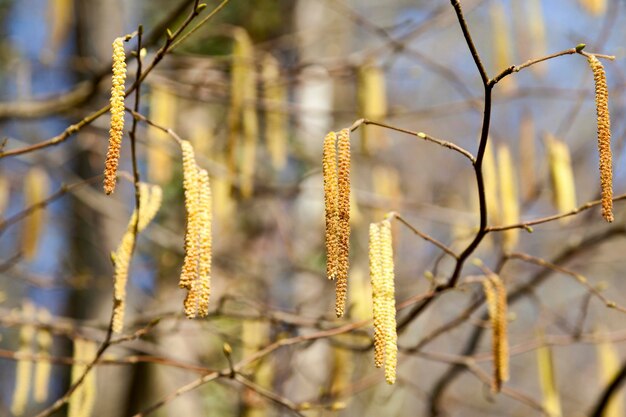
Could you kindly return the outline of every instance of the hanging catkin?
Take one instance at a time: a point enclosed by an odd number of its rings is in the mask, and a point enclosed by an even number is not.
[[[511,225],[519,222],[519,206],[517,181],[513,162],[509,148],[503,144],[498,150],[498,161],[502,215],[502,221],[503,225]],[[516,228],[503,231],[503,249],[507,252],[513,250],[517,243],[519,238],[519,229]]]
[[[370,277],[372,285],[373,318],[374,328],[374,362],[376,367],[381,367],[384,365],[385,343],[384,303],[383,300],[383,287],[382,283],[383,279],[380,224],[371,222],[369,230],[369,261]]]
[[[108,149],[105,163],[104,180],[104,190],[106,194],[110,194],[114,192],[116,184],[117,171],[120,155],[120,151],[124,125],[124,117],[125,109],[124,105],[125,91],[126,68],[124,46],[124,40],[120,37],[113,42],[113,53],[112,82],[110,102],[111,106],[110,112],[111,116],[110,122],[109,141]]]
[[[382,121],[387,113],[387,106],[385,76],[384,71],[373,62],[367,61],[359,68],[357,80],[358,102],[360,116],[366,119],[377,121]],[[381,141],[377,140],[371,144],[371,134],[373,126],[364,125],[362,128],[362,148],[366,153],[380,147]]]
[[[147,177],[150,182],[161,184],[167,184],[172,178],[174,170],[171,156],[168,151],[168,145],[170,141],[169,134],[155,127],[149,130],[151,142],[146,152],[147,173]],[[178,108],[178,97],[166,87],[151,84],[149,95],[149,114],[150,120],[160,127],[169,128],[175,128],[176,119]]]
[[[596,345],[597,359],[599,363],[598,387],[609,386],[615,379],[620,372],[621,362],[619,353],[614,344],[607,340]],[[612,396],[607,405],[603,417],[620,417],[624,416],[624,409],[623,398],[620,396]]]
[[[336,284],[336,315],[341,318],[344,313],[346,300],[349,263],[350,214],[350,196],[351,192],[350,179],[351,160],[350,143],[350,133],[349,129],[343,129],[339,132],[337,144],[338,154],[338,168],[337,172],[338,182],[338,201],[337,205],[338,217],[337,227],[338,243],[337,275]]]
[[[565,143],[557,139],[552,134],[545,134],[545,142],[547,150],[549,169],[553,194],[553,202],[559,213],[566,213],[576,208],[576,195],[574,178],[569,149]],[[563,218],[561,222],[567,222],[568,218]]]
[[[208,312],[210,293],[211,267],[212,239],[211,233],[212,213],[212,199],[209,176],[207,170],[199,169],[199,206],[200,212],[198,225],[200,230],[199,243],[199,259],[198,284],[199,290],[198,311],[197,315],[201,317],[206,317]]]
[[[198,239],[198,223],[199,217],[198,198],[199,194],[198,171],[195,160],[193,147],[188,141],[182,141],[180,145],[182,150],[183,178],[183,183],[186,213],[187,213],[187,223],[185,235],[185,255],[179,283],[179,287],[191,290],[192,283],[197,275],[199,258]]]
[[[41,359],[37,361],[35,365],[34,388],[34,398],[39,404],[48,400],[48,389],[51,371],[50,352],[53,340],[50,331],[44,328],[38,328],[36,336],[39,351],[38,352]],[[38,314],[38,320],[43,324],[49,324],[52,319],[48,310],[42,308]]]
[[[68,407],[68,417],[89,417],[92,413],[95,402],[96,386],[96,378],[95,374],[96,370],[94,366],[85,377],[82,384],[74,391],[70,397]],[[74,341],[73,364],[71,372],[71,382],[74,383],[84,374],[87,369],[87,364],[94,360],[97,350],[97,346],[94,342],[77,337]]]
[[[527,11],[523,18],[527,24],[529,33],[531,54],[534,57],[539,57],[547,55],[547,42],[545,20],[542,5],[542,0],[526,0]],[[529,68],[537,75],[542,76],[546,74],[548,66],[544,64],[545,65],[533,65]]]
[[[41,235],[42,235],[46,216],[46,211],[44,207],[37,207],[26,218],[23,224],[22,235],[21,248],[24,259],[29,260],[34,259],[37,253]],[[33,167],[28,172],[24,180],[24,200],[27,207],[31,207],[45,200],[49,191],[50,186],[48,177],[45,171],[39,167]]]
[[[500,278],[496,274],[491,274],[482,281],[487,303],[492,330],[492,348],[494,364],[494,379],[493,388],[495,392],[499,392],[504,381],[508,380],[508,349],[507,326],[507,304],[506,300],[507,296],[505,287]]]
[[[325,239],[327,254],[327,275],[328,279],[335,279],[337,275],[338,249],[338,188],[336,147],[337,137],[335,132],[329,132],[324,139],[323,150],[323,160],[322,164],[324,187],[325,211]]]
[[[380,232],[381,238],[382,289],[383,291],[385,325],[385,378],[388,384],[394,384],[396,379],[397,355],[396,309],[395,306],[395,287],[394,283],[395,279],[393,255],[393,245],[390,220],[386,219],[381,222]]]
[[[113,256],[114,264],[114,306],[112,324],[113,333],[121,333],[123,329],[126,298],[126,289],[131,258],[136,239],[135,232],[135,223],[137,223],[137,233],[141,232],[155,216],[161,206],[162,196],[161,186],[139,183],[140,195],[140,214],[138,217],[136,210],[133,213],[120,243]]]
[[[538,371],[539,375],[540,385],[543,397],[543,406],[549,417],[561,417],[562,415],[560,400],[554,368],[552,353],[549,346],[543,345],[536,350],[537,354]]]
[[[28,400],[32,376],[32,362],[30,358],[26,359],[21,358],[17,360],[15,387],[12,400],[11,411],[15,416],[20,416],[24,414]],[[29,356],[33,354],[32,345],[33,339],[35,335],[35,329],[32,325],[26,324],[20,328],[19,342],[20,344],[18,352],[19,356]],[[33,320],[35,313],[35,308],[32,303],[28,301],[23,305],[23,315],[26,320]]]
[[[588,55],[588,62],[593,72],[595,84],[595,98],[597,113],[597,125],[599,160],[599,165],[601,185],[602,209],[602,215],[607,222],[611,222],[615,219],[613,215],[612,164],[610,118],[608,103],[608,91],[605,71],[601,62],[593,55]]]
[[[273,167],[277,170],[282,169],[285,165],[287,158],[287,149],[288,119],[287,114],[281,106],[284,106],[287,100],[287,89],[284,82],[281,78],[280,65],[277,59],[270,54],[266,54],[262,64],[263,90],[263,98],[268,108],[265,113],[265,139],[267,147]]]
[[[533,196],[535,192],[536,178],[536,167],[535,130],[533,118],[530,112],[525,111],[522,115],[519,132],[519,143],[520,167],[521,190],[523,200],[530,200]]]
[[[483,161],[482,168],[484,182],[486,203],[489,221],[494,224],[499,224],[501,220],[501,216],[498,195],[498,180],[497,167],[491,139],[489,139],[487,143]]]

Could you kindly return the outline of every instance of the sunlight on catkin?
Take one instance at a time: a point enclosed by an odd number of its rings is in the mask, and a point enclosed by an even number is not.
[[[529,200],[534,196],[536,183],[536,159],[535,132],[534,121],[530,112],[526,110],[522,115],[519,134],[519,144],[518,146],[520,158],[520,165],[521,195],[524,200]]]
[[[136,210],[134,210],[126,230],[118,247],[112,257],[114,264],[114,306],[112,324],[113,333],[121,333],[123,329],[126,300],[126,290],[129,270],[132,254],[136,239],[135,232],[135,224],[137,221],[137,233],[142,231],[156,215],[161,206],[162,198],[162,190],[160,186],[140,183],[140,213],[138,217]]]
[[[519,212],[518,189],[515,169],[509,148],[505,145],[501,145],[498,150],[498,161],[502,215],[502,225],[509,225],[519,223]],[[519,229],[510,229],[502,232],[503,236],[503,248],[505,252],[509,252],[514,249],[519,239]]]
[[[264,102],[267,107],[265,114],[265,139],[268,152],[274,169],[279,170],[285,166],[287,159],[288,119],[288,115],[283,107],[287,104],[287,90],[286,85],[281,76],[279,61],[270,54],[266,54],[262,63],[263,95]]]
[[[486,203],[489,221],[492,224],[501,224],[501,218],[498,194],[498,178],[497,167],[491,139],[489,139],[486,148],[482,164],[482,168],[484,183]]]
[[[599,16],[604,14],[606,10],[607,4],[607,0],[579,0],[584,9],[589,13],[594,16]]]
[[[11,412],[16,416],[20,416],[24,414],[28,402],[28,398],[31,385],[33,362],[29,359],[18,359],[16,369],[15,386],[11,406]],[[35,336],[35,329],[32,325],[26,324],[20,328],[19,341],[18,358],[22,356],[29,356],[33,354],[32,344]],[[29,321],[33,319],[35,315],[35,307],[28,299],[24,304],[22,309],[23,317]]]
[[[117,179],[117,172],[124,126],[124,119],[125,109],[124,105],[125,93],[126,67],[124,45],[124,40],[120,37],[113,42],[113,55],[112,82],[110,102],[111,107],[110,112],[111,116],[110,120],[109,141],[105,164],[104,179],[104,190],[106,194],[110,194],[114,192]]]
[[[393,246],[390,219],[385,219],[381,224],[380,229],[381,251],[382,277],[382,288],[384,304],[385,348],[385,378],[388,384],[394,384],[396,379],[397,357],[398,348],[397,343],[396,320],[395,293],[395,287],[394,283],[395,279],[393,255]]]
[[[170,142],[169,135],[160,129],[152,128],[150,131],[150,146],[147,147],[146,155],[147,161],[147,175],[149,181],[159,184],[167,184],[171,179],[174,171],[173,166],[172,157],[168,151],[168,146]],[[166,128],[175,128],[178,104],[178,100],[176,96],[166,88],[159,86],[154,83],[150,85],[149,104],[149,119],[159,126]]]
[[[524,20],[527,21],[530,41],[530,48],[532,57],[539,57],[547,55],[547,46],[546,29],[544,15],[542,7],[542,0],[525,0],[527,7],[527,14]],[[537,75],[542,76],[547,73],[548,65],[544,63],[539,65],[533,65],[529,68]]]
[[[548,163],[552,188],[553,202],[559,213],[566,213],[576,208],[576,195],[573,170],[569,150],[565,143],[557,139],[552,135],[548,133],[545,136],[545,143],[547,151]],[[570,220],[564,217],[560,222],[565,223]]]
[[[482,281],[487,303],[492,331],[492,348],[494,368],[494,375],[493,388],[494,392],[500,392],[503,382],[508,380],[508,359],[507,316],[506,290],[499,276],[491,274]]]
[[[604,387],[608,386],[613,382],[620,371],[621,365],[619,353],[614,344],[607,340],[596,345],[596,351],[599,364],[599,387]],[[609,401],[603,414],[603,417],[620,417],[624,416],[624,411],[623,397],[619,395],[613,395]]]
[[[357,76],[357,88],[359,112],[360,117],[370,120],[383,122],[387,112],[387,104],[385,75],[383,70],[372,61],[367,61],[359,68]],[[365,125],[361,127],[361,143],[363,151],[367,153],[381,148],[383,144],[382,137],[377,137],[375,141],[372,141],[372,131],[377,127]]]
[[[373,312],[374,334],[374,362],[376,367],[382,367],[384,363],[385,347],[385,333],[384,310],[383,287],[382,251],[381,250],[382,245],[381,238],[380,223],[371,223],[369,229],[369,266],[372,291]]]
[[[197,272],[199,259],[198,238],[198,217],[199,213],[198,202],[199,192],[198,175],[198,171],[195,160],[193,146],[185,140],[180,143],[182,151],[183,179],[185,206],[187,217],[187,225],[185,235],[185,253],[182,270],[179,283],[179,287],[191,290],[192,283],[195,279]]]
[[[537,354],[538,371],[539,375],[540,385],[543,397],[543,404],[544,408],[550,417],[560,417],[562,416],[560,399],[555,376],[552,352],[550,346],[542,345],[536,350]]]
[[[493,1],[491,5],[490,13],[491,17],[491,24],[492,34],[491,38],[493,42],[493,72],[497,73],[514,64],[513,55],[513,44],[511,40],[510,27],[505,9],[503,3],[499,1]],[[501,81],[501,88],[505,89],[510,89],[516,85],[515,77],[509,77]]]
[[[337,226],[337,244],[338,250],[337,267],[336,290],[336,313],[337,317],[342,317],[344,313],[346,300],[348,280],[349,262],[350,230],[350,212],[351,206],[350,201],[351,191],[350,178],[351,162],[350,139],[350,133],[349,129],[343,129],[338,133],[337,148],[338,159],[337,180],[338,197],[337,204],[337,211],[338,215]]]
[[[608,90],[605,71],[601,62],[594,55],[588,55],[588,61],[594,75],[595,87],[595,100],[597,112],[597,125],[599,160],[599,165],[601,185],[602,209],[602,215],[607,222],[613,222],[614,218],[613,213],[613,190],[612,167],[610,117],[608,103]]]
[[[51,363],[49,359],[51,355],[51,349],[53,341],[52,335],[48,329],[38,328],[36,337],[38,346],[38,353],[41,359],[37,361],[35,365],[34,388],[34,398],[37,403],[42,403],[48,400],[48,389],[50,381],[51,367]],[[43,324],[49,324],[51,321],[51,316],[48,310],[41,308],[38,313],[38,320]]]
[[[68,409],[68,417],[89,417],[92,413],[95,402],[96,386],[96,368],[93,367],[82,383],[69,398]],[[97,350],[97,346],[95,342],[79,338],[74,339],[73,365],[71,371],[71,383],[77,382],[82,376],[87,369],[87,364],[94,360]]]
[[[212,223],[212,199],[209,175],[205,169],[199,169],[199,218],[198,222],[199,234],[199,255],[198,280],[199,290],[198,311],[197,315],[201,317],[207,317],[209,310],[209,302],[210,296],[212,245],[211,225]]]
[[[33,260],[37,253],[39,245],[40,239],[44,231],[45,221],[47,214],[44,207],[38,207],[31,212],[25,219],[23,223],[22,233],[21,248],[24,259],[29,260]],[[26,207],[31,207],[45,200],[49,192],[50,185],[47,173],[41,167],[33,167],[27,173],[24,180],[24,200]]]
[[[337,165],[337,152],[336,147],[337,137],[335,132],[329,132],[324,139],[323,150],[323,158],[322,165],[324,188],[325,210],[325,240],[327,255],[327,278],[332,280],[337,277],[338,247],[338,188]]]

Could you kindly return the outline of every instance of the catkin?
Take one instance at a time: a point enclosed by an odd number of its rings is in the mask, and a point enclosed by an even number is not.
[[[46,213],[44,207],[37,207],[26,218],[23,224],[21,247],[23,257],[28,260],[32,260],[36,256],[45,221]],[[38,167],[33,167],[28,172],[24,180],[24,199],[27,207],[35,206],[45,200],[50,188],[48,176],[44,170]]]
[[[549,417],[561,417],[562,415],[561,406],[554,368],[552,353],[550,347],[543,345],[536,350],[537,354],[538,372],[539,373],[540,385],[543,397],[543,407]]]
[[[15,387],[12,400],[11,411],[15,416],[20,416],[24,414],[26,407],[31,384],[32,362],[30,359],[18,359],[16,371]],[[21,327],[19,336],[20,346],[18,351],[19,355],[30,356],[33,352],[31,347],[35,333],[35,329],[32,325],[26,324]],[[32,319],[35,313],[35,309],[32,303],[26,302],[23,307],[23,314],[25,318]]]
[[[601,62],[593,55],[588,55],[588,62],[593,72],[595,84],[595,98],[597,113],[597,125],[599,160],[599,164],[601,187],[602,215],[607,222],[614,221],[613,210],[612,158],[611,147],[610,115],[608,104],[608,91],[605,71]]]
[[[121,144],[123,133],[125,107],[124,109],[125,90],[126,68],[124,46],[123,38],[119,37],[113,43],[113,53],[112,82],[110,102],[111,106],[110,113],[111,113],[108,150],[105,163],[104,180],[104,190],[106,194],[110,194],[114,192],[116,184],[117,170],[119,161]]]
[[[494,65],[494,71],[499,72],[512,65],[513,59],[513,44],[511,40],[510,27],[504,7],[503,2],[491,2],[491,19],[493,47]],[[510,89],[515,86],[516,82],[514,77],[509,77],[502,81],[502,88]]]
[[[536,175],[536,167],[535,131],[534,122],[530,112],[526,111],[522,115],[519,132],[519,143],[520,167],[520,175],[522,191],[522,199],[529,200],[535,195]]]
[[[517,182],[513,162],[509,148],[503,145],[498,149],[498,161],[502,215],[502,223],[505,225],[511,225],[519,222],[519,207]],[[506,253],[511,251],[517,243],[519,238],[519,229],[516,228],[503,231],[503,247]]]
[[[34,389],[34,399],[39,403],[47,402],[51,370],[50,351],[53,341],[51,333],[48,329],[41,328],[37,330],[36,338],[39,350],[39,357],[42,358],[35,363]],[[41,309],[38,315],[39,321],[43,323],[49,323],[51,318],[48,310]]]
[[[608,386],[613,382],[620,371],[621,365],[620,355],[614,344],[607,340],[596,345],[597,358],[599,362],[599,376],[600,386]],[[620,417],[624,416],[624,409],[623,398],[620,396],[612,396],[607,405],[603,417]]]
[[[187,141],[181,141],[183,168],[183,183],[186,213],[187,213],[187,223],[185,235],[185,255],[179,283],[179,287],[191,290],[191,285],[197,274],[199,258],[198,239],[198,216],[199,212],[198,205],[199,186],[198,179],[198,171],[195,160],[193,146]]]
[[[325,211],[325,239],[327,254],[327,275],[328,279],[335,279],[337,275],[338,249],[338,189],[337,166],[336,145],[337,137],[335,132],[330,132],[325,136],[323,147],[323,161],[322,165],[324,185]]]
[[[212,216],[212,199],[209,176],[207,170],[201,169],[199,172],[199,186],[200,190],[199,201],[199,206],[200,212],[198,225],[199,229],[199,249],[200,253],[199,258],[198,283],[199,287],[198,316],[205,317],[208,315],[208,311],[210,294],[211,266],[212,240],[211,230]]]
[[[156,127],[150,130],[150,145],[147,149],[146,154],[147,175],[148,181],[160,184],[166,184],[171,180],[174,171],[172,160],[167,147],[170,139],[168,133]],[[175,128],[176,117],[178,109],[178,100],[175,94],[165,87],[159,86],[151,83],[149,97],[149,119],[159,126],[169,128]]]
[[[336,313],[337,317],[342,317],[344,313],[346,300],[349,263],[350,214],[350,196],[351,192],[350,179],[351,151],[350,153],[350,133],[349,129],[343,129],[339,132],[338,139],[338,168],[337,172],[338,182],[338,200],[337,204],[338,220],[337,225],[338,249],[336,291]]]
[[[162,201],[162,190],[160,186],[156,185],[149,185],[145,183],[140,183],[140,214],[134,211],[128,224],[127,229],[120,243],[113,256],[115,266],[114,271],[114,306],[112,324],[113,333],[121,333],[123,329],[125,307],[126,301],[126,289],[130,264],[136,238],[135,233],[135,223],[137,223],[137,233],[141,232],[155,216],[159,209]]]
[[[359,68],[357,80],[358,100],[359,110],[360,116],[366,119],[377,121],[382,121],[387,113],[387,106],[385,76],[384,71],[372,62],[367,62]],[[370,144],[371,132],[373,126],[363,125],[361,137],[363,150],[367,153],[370,149],[380,147],[380,140]]]
[[[281,78],[279,61],[268,53],[263,60],[262,77],[263,75],[263,99],[270,107],[265,114],[265,138],[268,150],[273,167],[277,170],[282,169],[285,165],[287,158],[288,117],[284,110],[278,107],[285,104],[287,100],[287,90],[284,83]]]
[[[393,247],[390,221],[387,219],[381,222],[380,232],[381,240],[382,287],[383,291],[385,326],[385,378],[388,384],[394,384],[396,379],[397,355],[398,350],[397,345],[396,319],[394,275]]]
[[[524,20],[527,22],[530,41],[531,55],[536,57],[545,56],[547,49],[547,43],[546,28],[542,4],[542,0],[527,0],[526,2],[527,8]],[[542,76],[546,74],[548,67],[547,65],[533,65],[529,68],[537,75]]]
[[[0,218],[2,218],[10,200],[11,185],[9,180],[7,176],[0,172]]]
[[[492,140],[488,140],[484,156],[482,167],[485,191],[485,197],[489,221],[494,224],[499,224],[501,220],[501,216],[498,195],[498,179],[497,168],[493,148],[491,144]]]
[[[374,362],[376,367],[381,367],[384,365],[385,343],[385,330],[384,313],[383,290],[383,276],[381,252],[381,236],[379,223],[371,223],[369,229],[369,261],[370,277],[372,285],[373,318],[374,328]]]
[[[546,134],[545,139],[547,150],[549,168],[553,193],[553,201],[559,213],[566,213],[576,208],[576,195],[574,178],[569,149],[565,143],[557,139],[552,134]],[[567,222],[568,218],[563,218],[561,222]]]
[[[495,392],[499,392],[504,381],[508,380],[508,355],[507,322],[507,315],[506,290],[502,281],[497,275],[491,274],[483,280],[483,286],[488,308],[492,330],[492,348],[494,360],[494,379],[493,388]]]
[[[95,403],[96,385],[95,367],[94,366],[85,377],[82,384],[73,392],[69,399],[68,410],[68,417],[90,417]],[[74,339],[73,365],[71,371],[71,382],[74,383],[80,379],[87,369],[87,364],[94,360],[97,352],[97,346],[94,342],[80,338]]]

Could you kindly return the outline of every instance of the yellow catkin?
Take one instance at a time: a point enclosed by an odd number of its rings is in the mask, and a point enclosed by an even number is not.
[[[11,411],[15,416],[19,416],[23,415],[26,409],[31,383],[33,362],[29,359],[18,359],[16,368],[15,387],[12,400]],[[31,325],[26,324],[21,327],[19,336],[20,346],[18,352],[19,355],[29,356],[33,354],[32,345],[33,339],[35,335],[35,328]],[[32,303],[26,302],[23,307],[23,316],[29,320],[33,320],[35,313],[35,308]]]
[[[213,177],[211,183],[214,206],[214,210],[215,220],[226,223],[230,220],[235,209],[235,202],[232,193],[232,188],[230,175],[225,171],[222,175]],[[216,162],[223,162],[218,157]]]
[[[48,400],[48,390],[50,379],[51,370],[50,353],[53,341],[52,336],[49,330],[42,328],[38,328],[36,337],[39,351],[38,352],[40,358],[43,358],[35,363],[34,390],[34,398],[39,404]],[[38,314],[38,319],[42,324],[46,324],[50,323],[51,319],[50,313],[46,309],[41,309]]]
[[[104,180],[104,190],[106,194],[110,194],[114,192],[116,184],[117,171],[120,155],[121,143],[123,134],[125,109],[124,105],[125,93],[126,68],[124,46],[124,40],[120,37],[113,42],[113,53],[112,82],[110,102],[111,106],[110,112],[111,116],[110,122],[109,141],[108,149],[105,163]]]
[[[96,386],[96,369],[94,366],[85,378],[83,382],[73,393],[70,397],[68,407],[68,417],[89,417],[92,413],[95,402]],[[81,338],[74,339],[73,365],[71,371],[71,382],[74,383],[83,375],[87,368],[87,364],[91,362],[95,357],[97,350],[97,346],[93,341],[89,341]]]
[[[351,284],[349,288],[349,299],[351,300],[349,310],[351,314],[351,318],[356,321],[369,320],[372,316],[371,306],[372,304],[372,289],[366,273],[360,268],[353,268],[351,275]]]
[[[252,65],[248,75],[245,79],[244,104],[241,117],[243,132],[243,145],[241,150],[240,173],[240,190],[243,198],[247,198],[251,197],[254,189],[254,176],[256,169],[256,158],[259,133],[256,105],[257,94],[256,89],[256,73]]]
[[[126,288],[128,279],[128,275],[133,248],[135,244],[135,222],[137,222],[137,233],[141,232],[155,216],[161,205],[162,199],[162,188],[156,185],[149,185],[145,183],[140,183],[140,214],[137,220],[137,213],[135,210],[128,224],[127,229],[120,243],[113,256],[115,266],[114,271],[114,306],[112,323],[114,333],[121,333],[123,329],[125,307],[126,301]]]
[[[186,288],[191,290],[191,285],[197,275],[199,258],[198,241],[198,226],[197,228],[199,210],[198,205],[199,186],[198,179],[198,171],[195,160],[193,146],[187,141],[181,141],[183,168],[183,183],[186,213],[187,213],[187,223],[185,237],[185,255],[179,283],[180,288]]]
[[[492,350],[494,359],[494,377],[493,388],[495,392],[499,392],[504,381],[508,380],[508,349],[507,326],[507,315],[506,290],[500,278],[496,274],[491,274],[483,280],[483,285],[488,307],[492,331]]]
[[[231,74],[230,91],[231,98],[228,116],[228,135],[226,152],[227,154],[227,161],[232,175],[237,172],[238,151],[242,129],[245,130],[244,123],[254,120],[252,118],[243,116],[244,106],[252,106],[254,109],[254,103],[249,103],[245,101],[250,97],[255,97],[256,93],[255,78],[253,67],[254,54],[252,42],[247,32],[241,28],[235,28],[233,31],[233,44]]]
[[[502,214],[502,221],[503,225],[515,224],[519,222],[519,207],[517,179],[510,150],[507,146],[503,145],[498,148],[498,166],[500,185],[500,191]],[[503,232],[503,249],[507,252],[513,250],[517,243],[519,238],[519,229],[510,229]]]
[[[369,266],[372,289],[373,314],[374,332],[374,362],[376,367],[381,367],[384,365],[385,343],[384,301],[383,300],[383,276],[381,250],[381,236],[379,223],[371,223],[369,229]]]
[[[7,176],[0,173],[0,218],[2,218],[5,211],[9,203],[10,199],[10,182]]]
[[[594,16],[599,16],[604,14],[606,10],[607,4],[607,0],[580,0],[581,5],[585,8],[586,11]]]
[[[323,159],[322,164],[324,187],[325,211],[325,239],[327,255],[327,275],[328,279],[335,279],[337,275],[338,247],[338,188],[336,147],[337,137],[335,132],[330,132],[325,136],[323,147]]]
[[[528,26],[530,48],[532,57],[541,57],[547,55],[547,42],[545,20],[542,5],[542,0],[523,0],[527,7],[525,17],[524,19]],[[533,65],[529,68],[537,75],[542,76],[547,73],[548,65],[542,64],[537,65]]]
[[[543,397],[543,406],[549,417],[561,417],[562,415],[559,393],[558,391],[554,369],[552,353],[550,347],[543,345],[536,350],[537,354],[538,371],[539,375],[540,385]]]
[[[498,187],[497,168],[493,148],[491,144],[492,140],[488,140],[482,165],[483,178],[484,182],[486,203],[487,207],[489,221],[494,224],[499,224],[501,220],[498,192]]]
[[[536,162],[535,131],[534,122],[530,112],[523,112],[520,124],[519,143],[520,165],[521,191],[523,200],[529,200],[534,196],[536,183]]]
[[[612,383],[619,372],[621,367],[621,361],[616,347],[610,341],[604,341],[604,342],[597,344],[597,355],[600,367],[599,372],[599,387],[605,387]],[[623,397],[615,395],[611,397],[604,412],[603,417],[620,417],[624,416],[624,411]]]
[[[382,284],[384,308],[385,325],[385,378],[388,384],[394,384],[396,379],[397,357],[398,348],[397,343],[396,320],[395,293],[395,281],[392,237],[390,220],[382,220],[380,229],[381,243]]]
[[[49,60],[55,61],[58,56],[58,52],[64,43],[72,27],[73,14],[74,6],[72,0],[53,0],[48,3],[47,17],[48,29],[47,49],[42,57],[44,61]]]
[[[199,172],[199,186],[200,190],[199,201],[199,208],[200,212],[198,225],[200,234],[199,239],[199,254],[198,283],[199,287],[198,316],[203,317],[208,316],[208,311],[210,294],[211,272],[212,242],[211,228],[212,220],[212,199],[209,176],[207,170],[201,169]]]
[[[264,59],[262,65],[263,89],[263,98],[265,103],[268,107],[265,114],[265,139],[272,164],[275,170],[279,170],[283,168],[287,160],[288,120],[287,114],[281,106],[285,105],[287,101],[287,90],[284,82],[281,77],[280,70],[280,65],[277,59],[268,53]]]
[[[337,317],[342,317],[344,313],[346,300],[349,263],[350,221],[350,197],[351,193],[350,178],[351,161],[350,142],[350,133],[349,129],[342,129],[338,135],[337,147],[338,151],[338,168],[337,172],[338,184],[338,195],[337,210],[338,214],[337,231],[338,241],[337,245],[338,249],[336,291],[336,313]]]
[[[372,188],[377,197],[383,198],[382,205],[391,209],[399,209],[402,197],[402,193],[400,185],[400,176],[397,169],[391,167],[381,166],[374,166],[372,169]],[[385,213],[382,209],[375,209],[375,216],[380,218],[384,217]]]
[[[168,134],[160,129],[152,128],[150,131],[150,137],[151,141],[146,153],[147,165],[147,177],[150,182],[161,184],[167,184],[171,179],[174,171],[172,159],[168,149],[170,138]],[[177,112],[177,97],[170,91],[166,88],[155,84],[151,84],[149,98],[149,119],[161,127],[170,128],[176,128],[175,124]]]
[[[491,2],[491,19],[493,47],[493,54],[494,72],[498,73],[513,64],[513,44],[511,40],[510,27],[507,18],[503,3],[499,2]],[[515,86],[515,77],[509,77],[502,82],[502,88],[510,88]]]
[[[23,257],[27,260],[31,260],[35,258],[45,223],[46,212],[45,208],[38,207],[27,216],[23,224],[21,247]],[[27,208],[35,205],[44,201],[48,194],[50,186],[48,177],[45,171],[39,167],[33,167],[28,172],[24,180],[24,201]]]
[[[599,160],[599,165],[601,185],[602,209],[602,215],[607,222],[613,222],[614,218],[613,213],[613,200],[612,159],[611,142],[610,117],[608,103],[608,90],[605,71],[601,62],[594,55],[588,55],[588,61],[594,75],[595,87],[595,98],[597,113],[597,125]]]
[[[557,139],[552,134],[546,134],[545,141],[547,152],[549,169],[553,193],[553,202],[559,213],[563,213],[568,212],[576,208],[576,196],[574,178],[569,149],[565,143]],[[563,218],[562,223],[567,222],[568,218]]]
[[[377,121],[383,121],[387,113],[387,105],[385,75],[383,70],[372,62],[367,62],[359,68],[357,80],[358,103],[360,116],[366,119]],[[366,125],[362,127],[362,147],[365,153],[380,147],[381,141],[377,141],[370,143],[372,128],[375,127]]]

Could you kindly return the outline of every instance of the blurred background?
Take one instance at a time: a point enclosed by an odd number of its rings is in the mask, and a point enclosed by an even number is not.
[[[169,134],[140,121],[137,134],[141,180],[162,186],[165,198],[156,219],[139,237],[129,276],[125,331],[130,335],[157,319],[161,321],[142,336],[108,348],[89,385],[95,390],[81,416],[133,416],[210,371],[229,366],[222,345],[230,344],[234,362],[250,357],[268,344],[371,318],[371,291],[368,274],[368,225],[393,210],[414,227],[460,253],[472,239],[479,222],[474,168],[461,155],[411,135],[377,126],[360,126],[352,135],[352,228],[347,318],[334,319],[334,285],[325,276],[324,215],[321,161],[323,135],[365,118],[454,142],[475,154],[482,120],[483,87],[449,1],[395,0],[230,0],[215,17],[188,37],[160,62],[141,85],[140,114],[193,143],[199,165],[209,170],[213,189],[213,260],[211,313],[207,319],[187,320],[181,310],[185,293],[177,287],[182,262],[185,224],[180,149]],[[388,386],[371,358],[371,325],[280,347],[243,369],[254,387],[220,377],[156,408],[156,416],[304,416],[468,416],[587,415],[621,366],[626,338],[623,313],[606,307],[607,300],[625,304],[625,211],[618,200],[613,224],[605,224],[596,206],[566,221],[550,222],[516,234],[490,234],[473,256],[504,279],[510,296],[511,378],[502,394],[490,393],[491,345],[480,284],[442,294],[416,318],[405,320],[419,295],[451,276],[454,260],[399,222],[393,222],[397,303],[407,307],[397,313],[401,329],[397,384]],[[78,341],[103,341],[112,309],[112,253],[120,242],[135,204],[128,136],[124,138],[117,192],[107,197],[100,188],[110,122],[106,113],[56,145],[16,155],[0,154],[0,416],[35,415],[65,393],[81,368],[75,363]],[[194,7],[191,0],[1,0],[0,5],[0,120],[3,152],[45,142],[108,103],[112,41],[143,26],[146,65]],[[490,225],[504,225],[564,212],[600,197],[593,75],[585,58],[574,53],[548,61],[507,77],[495,87],[487,171]],[[603,60],[607,73],[612,121],[615,195],[624,192],[624,115],[626,3],[619,0],[465,0],[461,3],[484,66],[492,77],[509,66],[586,43],[586,52],[615,55],[615,61]],[[129,84],[134,81],[136,37],[127,43]],[[504,196],[512,193],[520,218],[507,217]],[[624,393],[619,390],[606,416],[619,416]],[[483,275],[484,270],[469,261],[462,277]],[[45,379],[39,363],[52,363],[50,380]],[[500,183],[507,165],[513,171],[513,182]],[[211,0],[197,21],[220,3]],[[546,262],[522,260],[524,253]],[[72,415],[69,407],[52,415]]]

